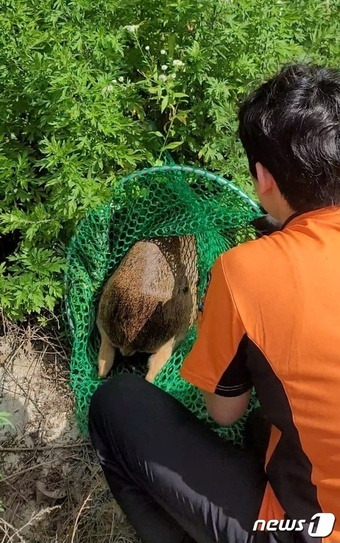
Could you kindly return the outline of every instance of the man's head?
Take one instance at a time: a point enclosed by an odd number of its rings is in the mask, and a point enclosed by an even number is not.
[[[279,220],[285,220],[292,212],[305,212],[327,206],[340,205],[340,71],[313,66],[296,64],[285,67],[278,75],[262,85],[249,96],[240,108],[239,117],[239,131],[241,140],[247,154],[251,173],[255,180],[255,186],[262,206],[273,216]]]

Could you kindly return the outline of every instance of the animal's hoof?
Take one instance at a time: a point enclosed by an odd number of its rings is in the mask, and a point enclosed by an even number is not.
[[[145,380],[151,383],[153,383],[155,379],[156,375],[152,375],[148,373],[145,378]]]
[[[99,378],[103,378],[107,377],[108,374],[111,368],[112,368],[113,362],[105,360],[99,360],[99,364],[98,365],[99,367],[98,372],[98,376]]]

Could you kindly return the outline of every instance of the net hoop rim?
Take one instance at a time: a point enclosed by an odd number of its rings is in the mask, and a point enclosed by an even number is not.
[[[177,172],[192,173],[201,177],[205,177],[211,180],[216,181],[219,185],[228,187],[248,202],[256,212],[261,213],[261,210],[257,203],[241,189],[231,181],[223,177],[208,170],[187,165],[172,164],[172,165],[155,166],[134,171],[134,172],[119,179],[117,183],[122,184],[128,181],[142,177],[148,174],[176,171]],[[67,299],[67,288],[65,289],[63,300],[66,314],[72,338],[73,340],[75,336],[75,325],[73,321]],[[71,237],[66,256],[65,285],[67,286],[67,272],[70,262],[70,247],[72,239]]]

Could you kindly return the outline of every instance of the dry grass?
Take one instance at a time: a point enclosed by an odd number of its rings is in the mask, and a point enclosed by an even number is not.
[[[69,349],[56,318],[52,316],[48,326],[43,328],[29,322],[26,326],[18,326],[8,322],[2,315],[0,323],[0,411],[11,411],[14,428],[0,429],[0,468],[3,478],[0,484],[0,493],[5,511],[0,514],[0,543],[137,543],[137,538],[109,493],[105,480],[89,443],[79,435],[73,417],[73,398],[68,385],[68,371]]]

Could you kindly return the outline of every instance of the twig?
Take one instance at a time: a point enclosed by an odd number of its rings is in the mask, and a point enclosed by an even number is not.
[[[19,495],[23,501],[27,504],[29,504],[29,500],[21,493],[19,489],[14,487],[8,480],[5,484],[13,491],[13,495]],[[1,483],[1,477],[0,479],[0,485]],[[10,512],[13,513],[13,511]]]
[[[6,317],[5,316],[3,309],[0,306],[0,320],[3,331],[3,334],[6,338],[6,336],[8,332],[8,322]]]
[[[2,518],[0,520],[0,528],[7,536],[5,529],[2,527],[4,526],[10,529],[13,533],[13,535],[18,535],[18,537],[20,541],[20,543],[26,543],[26,539],[25,541],[20,534],[17,534],[17,532],[16,528]],[[8,540],[12,539],[12,535],[11,538]]]
[[[38,447],[0,447],[0,454],[3,452],[11,452],[19,454],[23,452],[41,452],[49,450],[60,449],[69,449],[83,447],[87,447],[92,444],[89,442],[85,442],[83,443],[69,444]]]
[[[4,367],[4,369],[8,376],[12,379],[15,384],[24,394],[25,398],[28,398],[28,394],[24,387],[16,380],[13,374],[9,371],[7,367]],[[39,414],[43,417],[44,417],[44,415],[36,403],[32,398],[29,398],[32,403]],[[18,348],[17,350],[14,352],[17,352]],[[15,355],[14,353],[13,358]]]
[[[89,500],[91,496],[98,486],[98,482],[91,490],[87,496],[77,514],[73,528],[72,534],[71,541],[70,543],[74,543],[74,540],[77,529],[78,524],[81,514],[84,509],[86,504]]]
[[[21,537],[18,533],[22,531],[27,527],[29,526],[33,523],[40,520],[46,513],[50,513],[55,510],[62,508],[60,507],[62,506],[58,505],[56,506],[48,507],[40,511],[34,515],[9,538],[8,543],[10,543],[11,542],[14,535]]]
[[[11,363],[16,355],[20,350],[22,348],[26,341],[26,338],[24,338],[18,346],[13,349],[12,349],[11,353],[7,356],[3,363],[4,364],[11,364]]]
[[[40,467],[56,462],[56,459],[53,460],[44,462],[30,467],[8,476],[0,480],[0,484],[1,484],[12,478],[14,478],[24,474],[30,471],[32,471]]]

